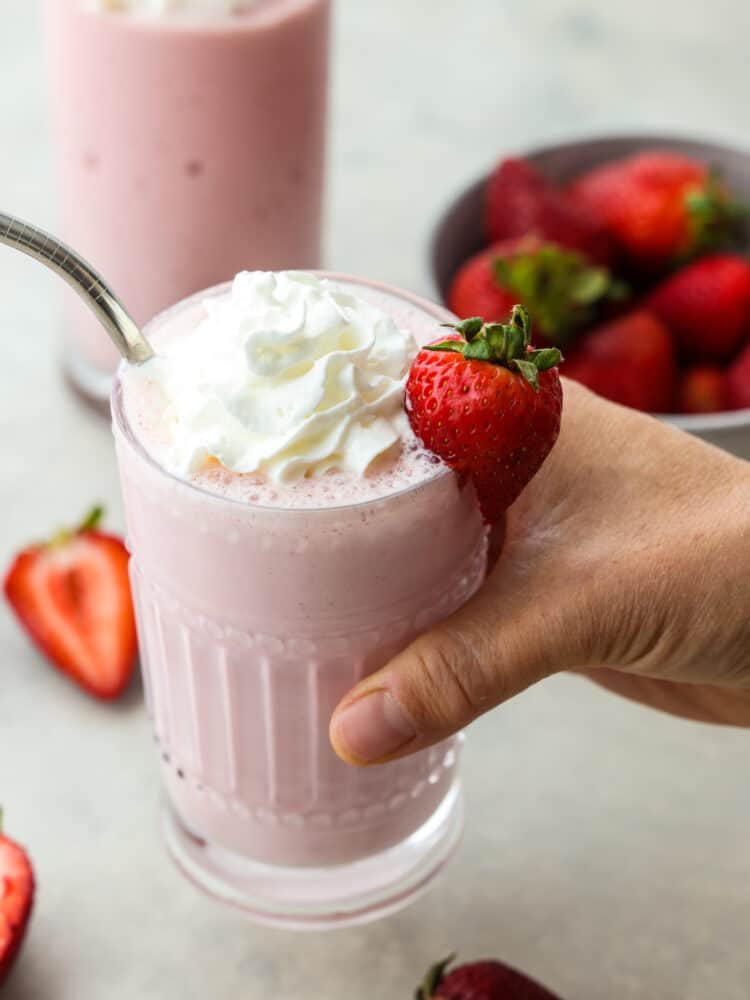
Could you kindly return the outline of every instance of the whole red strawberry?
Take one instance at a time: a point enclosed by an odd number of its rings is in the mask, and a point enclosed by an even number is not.
[[[656,315],[670,328],[683,352],[693,359],[722,361],[731,357],[750,336],[750,264],[740,256],[725,253],[706,256],[685,267],[663,282],[651,293],[646,302],[647,308]]]
[[[34,875],[27,855],[22,847],[0,833],[0,987],[5,981],[19,953],[25,934],[32,908],[34,892]]]
[[[509,324],[487,323],[475,316],[456,325],[457,336],[431,345],[418,353],[406,383],[406,404],[412,428],[425,447],[440,457],[450,468],[472,479],[483,516],[488,523],[496,523],[538,471],[556,441],[560,429],[562,392],[556,367],[562,359],[556,348],[530,349],[531,322],[526,308],[516,305],[513,310]]]
[[[743,212],[705,165],[685,156],[667,151],[653,150],[604,164],[582,174],[569,187],[570,196],[579,207],[594,216],[610,235],[618,250],[633,264],[645,270],[662,269],[679,260],[703,250],[728,245]]]
[[[623,283],[614,280],[607,269],[590,263],[581,254],[532,237],[498,243],[469,259],[455,275],[448,294],[448,306],[460,318],[479,316],[503,316],[509,314],[514,304],[520,302],[529,309],[536,333],[549,343],[562,344],[574,333],[592,322],[599,307],[607,301],[621,299],[628,293]]]
[[[6,597],[18,618],[36,644],[58,668],[91,694],[106,700],[114,699],[123,691],[132,675],[137,646],[135,623],[128,574],[128,554],[121,539],[97,530],[102,511],[97,507],[76,531],[62,531],[50,543],[35,544],[19,553],[7,574],[4,585]]]
[[[731,409],[741,409],[750,408],[750,345],[748,345],[733,362],[727,371],[725,385],[727,406]]]
[[[449,972],[445,972],[453,958],[449,958],[430,969],[423,983],[416,993],[416,1000],[558,1000],[560,999],[543,986],[514,969],[498,961],[486,960],[460,966]]]
[[[533,234],[567,248],[578,251],[597,263],[608,264],[611,258],[610,241],[602,225],[593,214],[573,201],[568,194],[552,185],[539,170],[528,161],[510,157],[499,164],[488,181],[485,194],[485,227],[490,240],[495,241],[518,238]]]
[[[618,403],[651,413],[668,412],[673,408],[675,373],[674,347],[670,333],[661,321],[645,310],[638,310],[610,323],[600,326],[584,337],[566,360],[565,375],[585,385],[603,397]]]
[[[687,414],[695,414],[719,412],[728,409],[728,394],[725,374],[719,367],[711,365],[699,365],[682,372],[678,388],[678,411]]]

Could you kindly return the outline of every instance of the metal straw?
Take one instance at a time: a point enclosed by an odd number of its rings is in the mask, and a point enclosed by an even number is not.
[[[42,230],[0,211],[0,244],[5,244],[39,261],[64,279],[81,297],[97,316],[122,356],[129,362],[139,364],[148,360],[154,355],[153,349],[123,305],[104,281],[92,267],[72,249]]]

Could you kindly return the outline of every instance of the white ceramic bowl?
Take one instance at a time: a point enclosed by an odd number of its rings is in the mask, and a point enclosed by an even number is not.
[[[578,140],[517,154],[529,159],[554,181],[565,182],[582,171],[609,160],[644,150],[657,148],[673,150],[699,159],[717,168],[739,198],[750,203],[750,153],[731,147],[683,138],[648,135],[634,135]],[[430,242],[430,269],[435,292],[444,302],[450,281],[458,268],[469,256],[487,244],[483,231],[483,195],[487,178],[483,177],[458,195],[439,218]],[[746,459],[750,459],[750,408],[738,411],[706,415],[659,415],[662,419]],[[750,233],[745,232],[740,250],[750,251]]]

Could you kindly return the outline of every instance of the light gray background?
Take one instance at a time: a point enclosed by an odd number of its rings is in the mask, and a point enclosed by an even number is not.
[[[173,871],[158,842],[155,761],[139,688],[116,708],[95,705],[41,664],[5,609],[0,607],[0,791],[9,830],[30,846],[39,879],[37,906],[23,960],[2,995],[10,1000],[230,1000],[269,997],[333,1000],[408,998],[425,965],[454,948],[465,958],[494,954],[534,973],[570,1000],[745,1000],[750,994],[750,854],[748,786],[750,735],[673,721],[621,702],[576,679],[555,678],[473,727],[464,757],[469,819],[464,847],[436,888],[412,909],[374,926],[328,935],[296,936],[255,928],[201,898]],[[502,151],[564,136],[646,126],[750,143],[747,96],[750,8],[739,0],[685,3],[506,0],[338,0],[329,217],[329,265],[423,289],[423,242],[436,211],[458,186],[484,169]],[[122,523],[110,432],[65,391],[56,370],[58,297],[53,279],[28,261],[4,251],[0,256],[0,559],[4,565],[19,544],[79,515],[95,497],[107,501],[115,527]],[[30,0],[3,0],[0,34],[0,205],[52,227],[55,217],[40,69],[38,5]]]

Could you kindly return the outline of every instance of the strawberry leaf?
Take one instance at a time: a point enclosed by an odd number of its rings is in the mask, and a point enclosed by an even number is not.
[[[76,529],[76,533],[82,533],[95,530],[101,522],[105,513],[105,508],[101,505],[95,505],[92,509],[81,523],[79,527]]]
[[[703,187],[696,187],[687,191],[684,198],[684,204],[690,227],[690,240],[681,259],[688,258],[699,252],[721,248],[736,241],[741,225],[747,218],[750,213],[750,205],[732,198],[723,183],[720,172],[715,168],[710,171],[707,181]]]
[[[477,339],[472,342],[468,343],[464,346],[463,357],[469,360],[492,361],[492,350],[489,342],[485,339]]]
[[[484,325],[484,320],[480,317],[473,317],[463,321],[458,325],[457,329],[466,339],[470,344],[479,335]]]
[[[447,351],[461,354],[465,359],[487,362],[518,371],[535,391],[539,391],[539,373],[552,369],[563,360],[560,352],[557,348],[530,349],[531,331],[531,320],[528,310],[522,305],[514,305],[508,324],[495,323],[483,324],[477,332],[474,318],[468,327],[473,339],[452,339],[426,346],[426,350]],[[465,321],[452,327],[461,334],[466,325]]]
[[[538,369],[536,365],[531,361],[522,360],[518,359],[514,359],[512,363],[515,368],[521,373],[537,394],[539,392]]]
[[[493,271],[496,282],[504,289],[511,292],[528,307],[538,328],[549,341],[562,342],[596,319],[597,309],[610,298],[621,299],[628,288],[623,282],[616,280],[606,268],[592,266],[582,254],[548,243],[540,245],[530,245],[509,256],[497,257],[493,262]]]
[[[451,954],[445,959],[432,966],[428,971],[420,987],[417,991],[415,996],[415,1000],[431,1000],[443,979],[447,968],[455,959],[455,954]]]
[[[98,528],[105,514],[105,509],[103,505],[95,505],[81,522],[75,528],[60,528],[55,533],[47,542],[43,543],[50,548],[58,548],[68,543],[75,536],[81,534],[94,531]]]
[[[531,326],[531,319],[529,311],[524,305],[516,304],[512,310],[510,324],[513,327],[521,332],[524,342],[524,346],[528,346],[530,340]]]
[[[485,336],[495,357],[504,357],[507,353],[507,338],[506,327],[501,324],[494,323],[488,324],[485,328]]]
[[[563,360],[561,352],[555,348],[548,348],[538,350],[530,351],[527,356],[529,361],[536,367],[537,371],[545,371],[553,368],[560,364]]]
[[[610,284],[609,272],[603,268],[590,268],[580,272],[572,281],[570,287],[570,297],[574,303],[585,306],[589,306],[605,296]]]
[[[452,339],[439,342],[429,345],[427,345],[426,349],[434,351],[455,352],[455,353],[464,354],[466,344],[459,340]]]
[[[517,326],[509,326],[508,329],[505,357],[509,360],[523,355],[527,346],[524,331]]]

